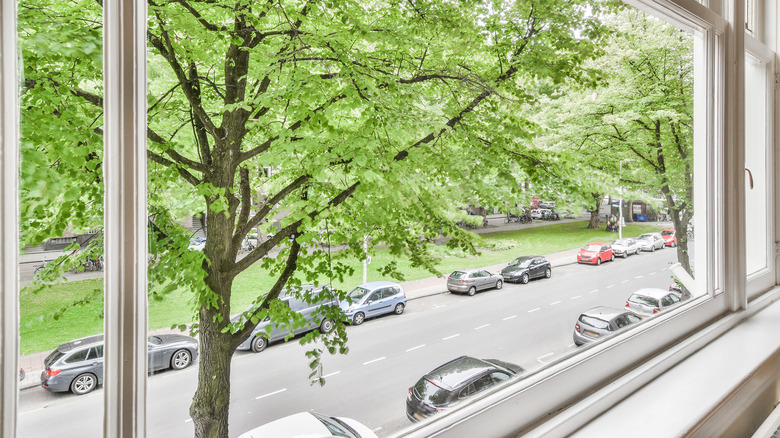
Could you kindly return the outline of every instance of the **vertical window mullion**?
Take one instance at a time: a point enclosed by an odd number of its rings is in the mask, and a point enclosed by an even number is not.
[[[18,73],[16,33],[16,2],[12,0],[0,0],[0,174],[4,178],[0,190],[0,253],[0,329],[2,333],[0,340],[0,437],[15,437],[16,430],[19,336],[18,285],[18,241],[17,237],[18,223],[18,158],[19,154],[18,129]]]
[[[147,328],[146,144],[146,3],[141,0],[109,0],[104,3],[104,68],[105,110],[104,163],[105,193],[105,350],[104,437],[145,437],[147,358],[146,336]]]

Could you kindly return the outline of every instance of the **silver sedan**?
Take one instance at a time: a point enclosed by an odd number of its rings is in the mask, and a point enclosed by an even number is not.
[[[613,251],[616,257],[621,257],[625,258],[629,255],[634,254],[639,254],[640,248],[636,240],[632,238],[616,239],[611,243]]]
[[[643,234],[636,238],[636,241],[642,251],[649,251],[651,252],[657,249],[663,249],[665,246],[665,242],[663,238],[660,233],[654,232],[656,233],[647,233]]]

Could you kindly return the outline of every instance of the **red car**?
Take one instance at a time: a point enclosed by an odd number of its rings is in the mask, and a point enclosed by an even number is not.
[[[673,229],[665,229],[660,232],[666,246],[672,247],[676,247],[678,242],[677,243],[676,231]]]
[[[577,254],[577,263],[586,263],[599,265],[604,261],[614,261],[615,257],[611,245],[608,243],[595,242],[586,245],[579,250]]]

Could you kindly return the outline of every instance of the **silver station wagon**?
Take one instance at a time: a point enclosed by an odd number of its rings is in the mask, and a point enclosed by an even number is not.
[[[640,322],[642,318],[630,311],[623,309],[619,309],[601,306],[589,310],[580,315],[575,325],[573,336],[574,343],[578,346],[588,343],[600,340],[615,334],[633,324]]]
[[[463,269],[455,271],[448,276],[447,283],[448,290],[453,293],[466,293],[470,296],[474,296],[477,291],[492,288],[501,289],[503,286],[503,280],[501,275],[496,274],[492,274],[485,270],[481,269]]]

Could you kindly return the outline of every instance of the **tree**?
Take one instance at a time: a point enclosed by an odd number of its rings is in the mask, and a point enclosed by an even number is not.
[[[469,234],[454,225],[453,216],[464,199],[492,199],[493,188],[480,179],[480,169],[494,169],[496,181],[512,182],[512,163],[539,164],[523,140],[533,137],[533,125],[515,109],[531,98],[525,89],[537,81],[588,80],[581,61],[597,53],[600,34],[598,4],[581,0],[562,2],[339,1],[229,2],[195,0],[149,1],[149,161],[151,247],[155,254],[151,279],[170,288],[185,285],[195,293],[201,349],[198,385],[190,411],[198,437],[227,437],[230,388],[230,362],[235,348],[248,337],[256,323],[266,316],[290,324],[291,314],[275,304],[282,289],[340,276],[347,269],[331,258],[328,248],[342,243],[354,257],[365,258],[364,239],[369,235],[369,252],[379,243],[434,271],[434,261],[419,238],[446,234],[453,244],[473,250]],[[26,156],[50,165],[55,154],[67,154],[68,174],[51,172],[51,179],[76,188],[64,195],[79,207],[51,216],[57,196],[34,196],[34,171],[23,180],[23,197],[40,226],[26,230],[32,242],[45,232],[72,223],[80,208],[90,213],[84,224],[99,220],[99,189],[83,192],[100,174],[100,105],[99,13],[87,4],[30,0],[21,6],[26,73],[24,101],[33,119],[46,119],[46,140],[28,137]],[[261,263],[277,278],[239,322],[230,322],[233,279],[255,263]],[[203,254],[186,251],[187,236],[177,224],[179,212],[193,208],[197,198],[208,222],[208,237]],[[346,351],[346,331],[339,323],[328,337],[312,332],[303,341],[321,340],[327,352]],[[273,235],[243,258],[237,258],[242,239],[255,228]],[[65,28],[70,39],[53,51],[46,44]],[[322,347],[310,351],[315,377]],[[392,264],[384,268],[387,275],[400,276]],[[267,178],[264,167],[272,167],[277,173]],[[54,132],[58,128],[69,132],[60,139]]]
[[[678,241],[678,261],[691,273],[687,242],[687,228],[693,214],[693,43],[691,35],[639,11],[626,9],[610,17],[608,25],[612,31],[603,56],[594,61],[593,67],[603,72],[603,82],[597,87],[590,88],[576,87],[562,88],[545,101],[548,106],[544,117],[546,125],[552,132],[550,142],[576,160],[566,160],[586,169],[583,173],[603,182],[603,193],[617,193],[624,186],[636,194],[662,193],[675,228]]]

